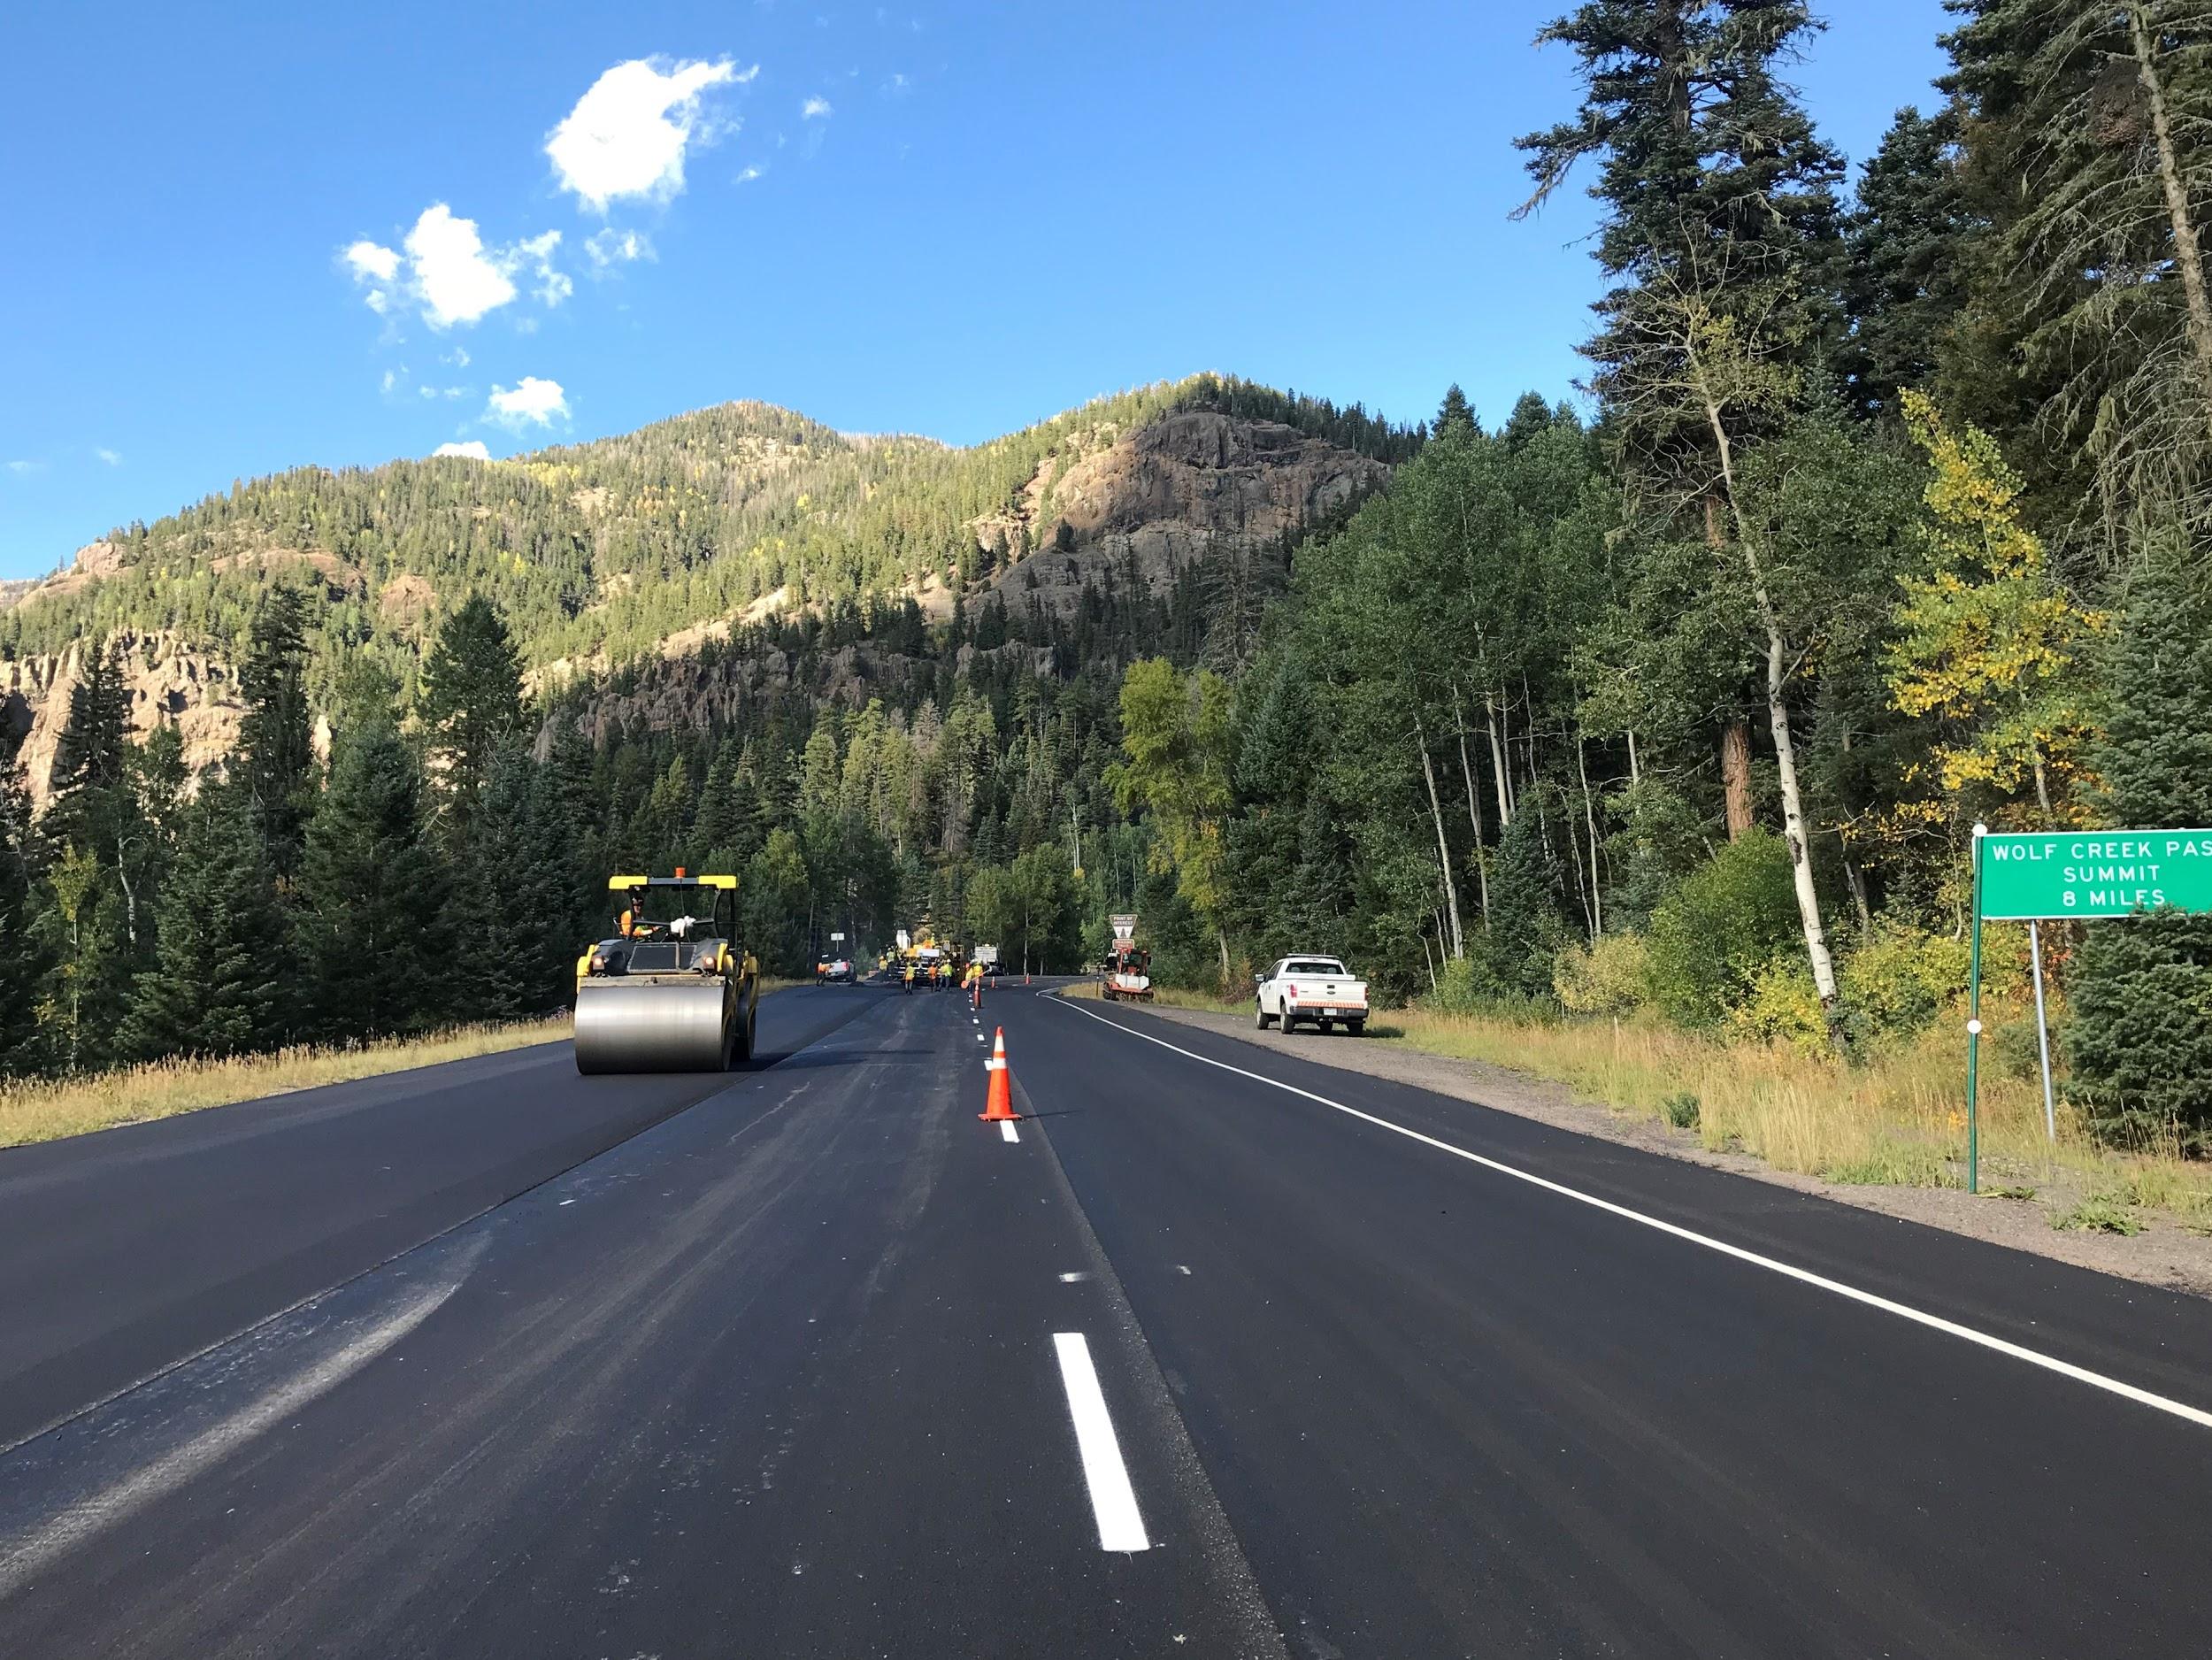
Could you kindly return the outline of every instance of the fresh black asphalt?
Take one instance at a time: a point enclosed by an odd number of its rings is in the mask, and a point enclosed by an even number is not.
[[[2170,1655],[2199,1651],[2212,1624],[2212,1430],[1514,1180],[1262,1081],[1274,1078],[1555,1182],[2197,1406],[2212,1406],[2212,1307],[1327,1067],[1325,1038],[1266,1049],[1133,1011],[1001,991],[977,1027],[956,995],[861,988],[783,992],[762,1013],[772,1064],[726,1079],[575,1079],[560,1045],[0,1155],[0,1655]],[[1153,1549],[1102,1551],[1053,1347],[1057,1332],[1085,1333]],[[1014,1145],[981,1123],[983,1033],[1003,1024],[1025,1120]]]

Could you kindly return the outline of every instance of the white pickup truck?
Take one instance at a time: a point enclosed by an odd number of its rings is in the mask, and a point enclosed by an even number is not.
[[[1281,959],[1256,980],[1255,1025],[1261,1031],[1277,1024],[1286,1036],[1302,1021],[1324,1032],[1339,1024],[1353,1036],[1363,1034],[1369,1011],[1366,982],[1352,976],[1338,958],[1302,954]]]

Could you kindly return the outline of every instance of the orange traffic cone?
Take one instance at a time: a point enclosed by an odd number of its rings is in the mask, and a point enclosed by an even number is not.
[[[975,1011],[979,1011],[983,1002],[983,988],[981,980],[978,979],[972,985],[972,1006]]]
[[[1002,1026],[996,1030],[993,1056],[987,1063],[989,1080],[986,1111],[979,1116],[983,1121],[1011,1121],[1021,1117],[1012,1110],[1010,1095],[1010,1072],[1006,1057]]]

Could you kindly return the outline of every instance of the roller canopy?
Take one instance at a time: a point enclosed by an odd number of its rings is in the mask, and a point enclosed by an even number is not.
[[[710,874],[696,876],[657,877],[643,875],[617,875],[609,879],[609,891],[620,892],[641,888],[709,888],[734,891],[737,886],[737,877],[728,874]]]

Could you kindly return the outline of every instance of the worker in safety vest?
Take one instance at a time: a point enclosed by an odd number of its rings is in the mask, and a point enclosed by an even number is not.
[[[642,916],[643,895],[641,890],[633,889],[629,895],[628,901],[618,919],[618,932],[624,939],[633,939],[649,929]]]

